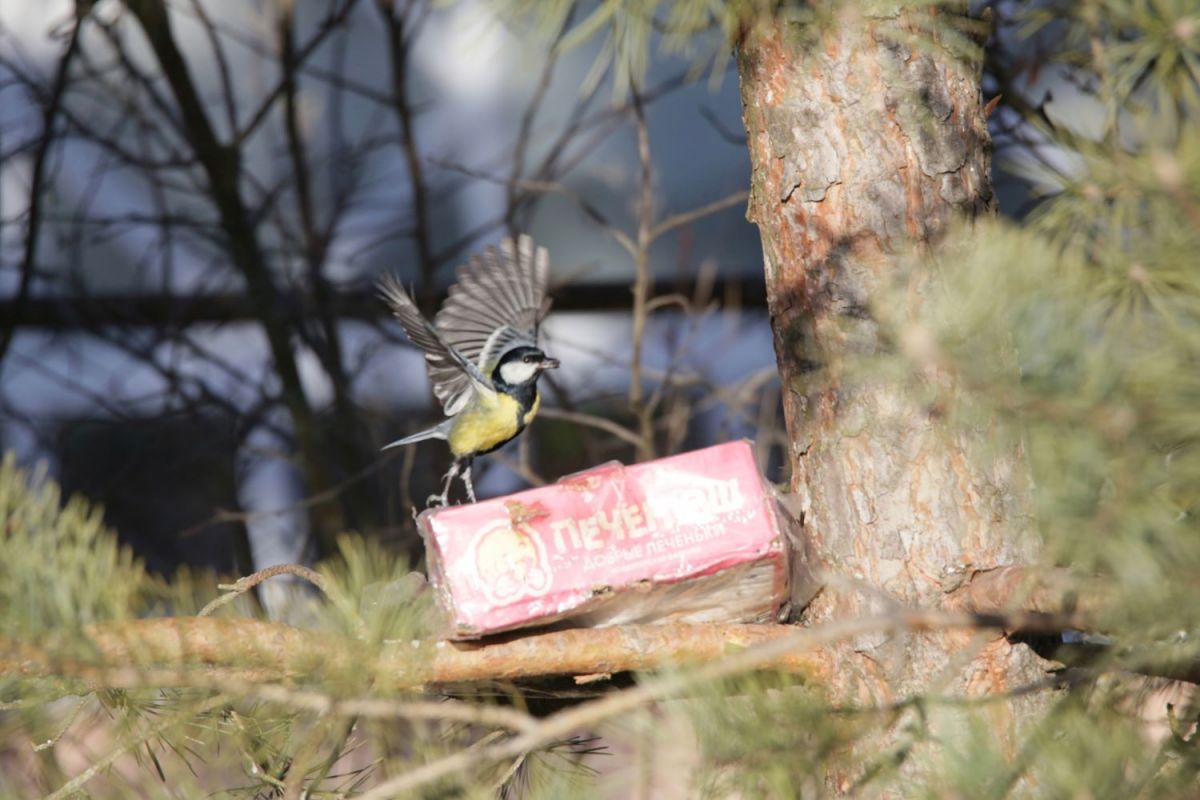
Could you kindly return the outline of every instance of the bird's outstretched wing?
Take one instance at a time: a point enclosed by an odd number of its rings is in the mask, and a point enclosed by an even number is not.
[[[437,328],[424,317],[398,279],[391,274],[382,276],[378,284],[379,292],[403,327],[410,340],[424,351],[434,390],[447,415],[453,415],[464,406],[472,390],[488,392],[494,391],[490,381],[469,358],[452,346]]]
[[[435,325],[447,343],[479,368],[484,375],[489,375],[504,352],[518,345],[536,346],[539,325],[546,312],[546,292],[549,276],[549,258],[545,247],[536,247],[530,235],[521,235],[515,244],[511,238],[505,238],[497,249],[489,248],[458,269],[457,282],[450,288],[448,297],[435,318]]]

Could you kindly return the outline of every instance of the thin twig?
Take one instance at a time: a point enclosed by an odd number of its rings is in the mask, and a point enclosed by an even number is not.
[[[296,794],[297,800],[307,797],[313,797],[312,792],[316,791],[326,779],[334,765],[346,752],[347,744],[357,724],[358,717],[353,716],[339,721],[340,729],[336,736],[327,756],[317,768],[315,773],[309,782],[311,788],[307,796],[302,791]]]
[[[367,697],[338,699],[316,692],[294,689],[281,685],[243,685],[226,683],[221,687],[232,693],[331,716],[379,719],[403,719],[415,721],[451,722],[529,732],[537,727],[537,720],[524,712],[503,706],[476,705],[454,700],[436,702]]]
[[[596,415],[559,408],[546,407],[541,409],[539,413],[542,417],[588,426],[608,433],[636,447],[641,444],[641,440],[635,432],[611,420]]]
[[[346,0],[341,5],[330,9],[328,14],[316,25],[313,35],[295,50],[293,63],[295,68],[302,68],[310,57],[324,42],[329,36],[341,29],[358,0]],[[248,120],[242,128],[234,134],[232,143],[240,147],[250,139],[276,108],[276,103],[284,90],[284,82],[282,78],[273,87],[262,96],[256,109],[248,115]]]
[[[167,714],[157,724],[149,727],[138,734],[126,738],[105,756],[55,791],[44,796],[43,800],[61,800],[74,794],[95,777],[108,769],[123,756],[146,741],[168,730],[178,722],[178,715]],[[218,694],[198,704],[187,715],[195,716],[204,714],[227,703],[227,699]]]
[[[177,535],[181,538],[186,538],[215,525],[227,522],[237,522],[244,523],[264,518],[283,516],[299,510],[304,510],[337,498],[347,488],[381,470],[393,458],[390,454],[372,461],[360,470],[326,489],[313,493],[285,506],[276,508],[247,511],[235,511],[227,509],[217,509],[212,516],[183,530]]]
[[[417,141],[413,107],[408,86],[408,75],[410,51],[406,30],[407,14],[394,15],[391,0],[377,0],[377,7],[385,25],[391,69],[392,106],[401,132],[401,148],[408,171],[414,221],[414,239],[419,261],[422,293],[427,293],[431,287],[436,264],[431,241],[428,189],[424,175],[424,169]]]
[[[305,777],[311,762],[318,757],[320,746],[330,721],[324,713],[319,713],[315,721],[294,752],[284,774],[280,775],[284,780],[281,789],[281,800],[300,800],[305,787]],[[314,781],[311,785],[315,790],[319,785],[319,781]]]
[[[327,591],[325,578],[310,568],[299,564],[282,564],[270,566],[244,577],[232,584],[219,584],[218,589],[227,590],[227,593],[216,598],[201,609],[196,616],[205,617],[267,580],[278,575],[287,574],[305,579],[323,592]]]
[[[672,230],[703,218],[724,209],[746,201],[749,195],[747,190],[738,190],[722,198],[690,211],[677,213],[666,218],[654,225],[651,231],[651,238],[655,240]]]
[[[69,714],[67,719],[62,725],[58,733],[49,739],[38,744],[33,747],[33,752],[41,752],[54,747],[62,738],[72,726],[82,710],[88,702],[89,697],[85,696],[80,698]]]
[[[515,141],[509,182],[506,188],[506,207],[505,218],[510,230],[510,234],[515,237],[520,231],[516,229],[516,215],[521,205],[517,190],[519,182],[525,170],[527,156],[533,139],[532,134],[533,124],[548,94],[558,63],[561,52],[557,45],[570,26],[575,10],[573,6],[566,15],[547,52],[537,85],[521,117]]]
[[[44,189],[50,152],[56,137],[54,129],[61,109],[63,96],[67,88],[70,65],[77,51],[81,27],[91,4],[79,3],[75,11],[75,21],[62,56],[59,61],[49,93],[44,102],[42,117],[42,131],[35,150],[30,178],[29,201],[23,254],[21,259],[19,281],[13,304],[12,316],[4,321],[4,327],[0,334],[0,360],[1,362],[15,334],[20,308],[28,300],[33,281],[43,210],[43,201],[49,193]]]
[[[653,241],[653,167],[645,108],[637,86],[631,88],[639,159],[639,180],[638,223],[634,256],[634,281],[632,287],[631,331],[632,349],[630,363],[629,406],[639,423],[637,456],[641,462],[655,458],[653,411],[645,402],[642,378],[642,359],[649,311],[647,307],[651,288],[649,249]]]
[[[489,458],[509,469],[532,487],[539,487],[546,486],[549,482],[535,471],[520,458],[516,459],[511,458],[502,452],[493,452]],[[517,445],[521,444],[529,440],[523,438]]]
[[[474,704],[452,699],[434,701],[368,696],[335,698],[322,692],[275,683],[277,676],[241,670],[237,672],[210,668],[204,670],[121,667],[109,669],[90,667],[72,669],[69,664],[53,662],[55,668],[73,678],[81,678],[87,682],[90,690],[114,689],[179,688],[216,691],[228,698],[246,698],[330,717],[455,723],[523,732],[535,729],[538,720],[523,711],[505,706]],[[24,707],[13,704],[11,708]]]

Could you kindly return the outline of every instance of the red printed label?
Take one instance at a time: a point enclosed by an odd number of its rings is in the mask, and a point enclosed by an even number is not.
[[[769,493],[758,472],[748,442],[740,441],[630,467],[611,464],[565,478],[555,485],[471,505],[429,511],[420,516],[435,586],[460,635],[471,636],[559,619],[578,609],[592,608],[618,593],[706,576],[748,562],[769,558],[777,562],[777,594],[785,594],[784,549]]]

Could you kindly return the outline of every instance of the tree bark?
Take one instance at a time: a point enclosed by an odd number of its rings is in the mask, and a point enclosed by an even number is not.
[[[857,4],[842,3],[836,17],[821,23],[774,22],[747,33],[737,54],[753,175],[748,218],[760,227],[768,297],[791,450],[791,489],[815,563],[826,577],[802,618],[806,624],[878,613],[892,603],[925,608],[951,608],[961,594],[951,592],[978,574],[1007,564],[1034,563],[1038,545],[1029,531],[1028,481],[1020,452],[983,457],[989,431],[959,432],[897,385],[854,370],[868,358],[883,354],[884,341],[872,308],[886,286],[904,286],[905,315],[915,316],[930,279],[905,252],[928,252],[955,218],[993,213],[989,137],[981,101],[979,61],[945,52],[922,31],[926,47],[900,44],[912,20],[861,16]],[[1027,648],[1002,637],[945,632],[862,636],[845,646],[832,690],[844,698],[880,701],[931,693],[996,694],[1044,679],[1044,664]],[[990,718],[997,739],[1015,759],[1024,720],[1036,718],[1045,698],[1026,696],[998,705]],[[931,375],[935,391],[943,398],[954,389],[948,375]],[[901,769],[919,771],[923,746],[914,747]],[[834,789],[848,789],[855,776],[829,776]]]

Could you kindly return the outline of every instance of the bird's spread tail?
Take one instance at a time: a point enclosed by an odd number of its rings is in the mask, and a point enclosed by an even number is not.
[[[398,447],[430,439],[446,439],[448,434],[448,428],[446,422],[425,430],[413,434],[385,445],[382,450]]]

